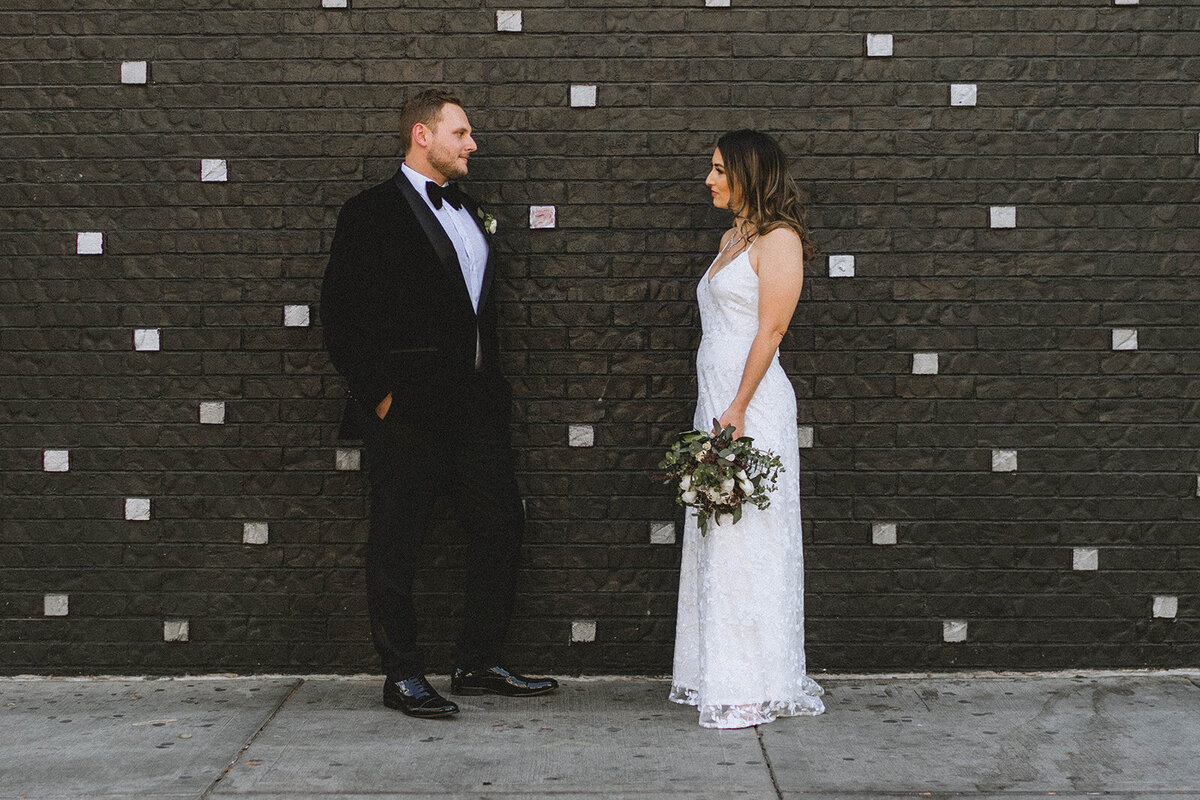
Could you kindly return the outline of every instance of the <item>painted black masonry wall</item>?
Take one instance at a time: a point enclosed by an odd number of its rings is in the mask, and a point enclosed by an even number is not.
[[[505,362],[517,392],[514,432],[530,521],[512,662],[551,671],[664,673],[670,664],[681,513],[647,476],[668,439],[690,423],[697,322],[692,293],[725,223],[701,185],[716,135],[736,126],[774,131],[790,150],[824,254],[808,264],[804,297],[782,355],[801,402],[810,667],[818,671],[1200,664],[1200,204],[1200,6],[1192,0],[812,0],[805,2],[670,0],[350,0],[349,9],[322,9],[322,0],[3,0],[0,4],[0,399],[1,407],[0,672],[372,671],[360,560],[367,501],[355,442],[336,441],[343,387],[322,350],[315,305],[338,206],[398,167],[397,107],[414,88],[446,84],[462,93],[481,142],[469,187],[498,218]],[[436,664],[446,666],[458,605],[454,525],[433,532],[420,587]],[[554,206],[556,227],[530,229],[532,206]]]

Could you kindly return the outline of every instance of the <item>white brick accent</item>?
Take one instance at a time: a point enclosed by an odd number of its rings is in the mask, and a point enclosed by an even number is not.
[[[158,351],[161,349],[159,329],[136,329],[133,334],[134,351]]]
[[[201,178],[202,182],[226,182],[228,179],[228,174],[227,161],[223,159],[201,159]]]
[[[1011,229],[1017,227],[1016,215],[1017,211],[1015,206],[992,206],[989,211],[989,224],[992,229]]]
[[[730,7],[730,0],[705,0],[705,7],[714,8],[721,8]]]
[[[913,353],[911,372],[916,375],[937,375],[939,368],[938,353]]]
[[[163,638],[165,642],[185,642],[189,641],[189,621],[185,619],[168,619],[163,621]]]
[[[967,640],[968,628],[968,622],[964,620],[945,620],[943,623],[943,642],[963,642]]]
[[[597,628],[597,624],[595,620],[574,620],[571,625],[571,643],[584,642],[594,642],[596,638]]]
[[[77,247],[76,252],[80,255],[99,255],[104,253],[104,236],[103,232],[77,232]]]
[[[992,450],[992,471],[997,472],[1002,472],[1017,471],[1018,466],[1017,455],[1017,451],[1013,450]]]
[[[269,525],[265,522],[246,522],[243,526],[243,544],[262,545],[268,544],[269,538]]]
[[[225,420],[225,403],[222,401],[208,401],[200,403],[199,410],[199,422],[202,424],[224,424]]]
[[[896,523],[872,523],[872,544],[877,545],[896,545],[898,540]]]
[[[1074,548],[1073,553],[1073,558],[1072,569],[1078,571],[1094,571],[1098,570],[1098,549],[1094,548]]]
[[[69,596],[66,594],[44,594],[44,616],[67,616],[69,613]]]
[[[148,62],[144,61],[125,61],[121,63],[120,75],[122,84],[137,85],[148,84]]]
[[[570,105],[573,107],[595,107],[597,103],[597,87],[593,85],[572,84],[570,88]]]
[[[1114,6],[1137,5],[1139,4],[1139,0],[1113,0]]]
[[[950,89],[950,105],[953,107],[972,107],[977,105],[977,84],[951,84]]]
[[[125,519],[132,521],[146,521],[151,519],[151,500],[148,498],[125,498]]]
[[[322,0],[322,7],[328,9],[344,9],[349,7],[348,0]]]
[[[49,449],[43,451],[43,470],[47,472],[65,472],[69,471],[69,450],[53,450]]]
[[[587,424],[580,424],[578,425],[570,425],[568,431],[568,444],[572,447],[590,447],[594,445],[594,426]]]
[[[855,273],[855,256],[842,254],[840,255],[830,255],[828,258],[828,267],[829,277],[854,277]]]
[[[361,449],[337,449],[335,455],[335,469],[342,471],[356,471],[361,469]]]
[[[496,28],[498,32],[521,32],[523,23],[522,18],[522,11],[518,10],[496,10]]]
[[[529,227],[532,229],[548,229],[556,227],[556,206],[531,206],[529,216]]]
[[[1113,329],[1111,336],[1111,346],[1114,351],[1121,350],[1138,350],[1137,329]]]
[[[866,36],[866,53],[868,57],[889,57],[893,55],[893,34],[872,34],[868,33]]]
[[[654,522],[650,524],[650,542],[653,544],[673,544],[676,540],[676,527],[674,522]]]
[[[814,428],[811,426],[798,426],[797,432],[798,434],[798,446],[802,449],[814,447]]]
[[[1178,600],[1177,596],[1163,595],[1156,595],[1153,599],[1153,617],[1158,618],[1174,619],[1178,613]]]
[[[308,327],[310,324],[310,309],[308,305],[285,305],[283,312],[283,325],[289,327]]]

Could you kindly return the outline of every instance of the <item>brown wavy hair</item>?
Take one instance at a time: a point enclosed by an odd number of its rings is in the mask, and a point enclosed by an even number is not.
[[[798,189],[789,171],[787,158],[779,144],[771,137],[759,131],[743,129],[726,133],[717,141],[717,148],[721,153],[730,187],[731,211],[751,224],[751,239],[781,227],[791,228],[800,237],[806,259],[818,254],[818,247],[809,235],[806,223],[806,212],[801,202]]]

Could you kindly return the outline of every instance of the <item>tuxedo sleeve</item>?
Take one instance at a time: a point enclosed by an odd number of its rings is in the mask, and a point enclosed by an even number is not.
[[[383,332],[380,327],[382,321],[372,302],[372,250],[369,246],[369,229],[360,210],[347,203],[340,212],[322,285],[320,314],[325,344],[334,365],[347,381],[351,395],[367,408],[376,407],[391,390],[389,376],[384,369],[386,362]]]

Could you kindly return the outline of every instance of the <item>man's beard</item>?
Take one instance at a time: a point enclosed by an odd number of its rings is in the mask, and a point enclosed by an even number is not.
[[[450,181],[464,177],[468,172],[467,167],[459,162],[457,152],[446,155],[429,153],[429,163]]]

